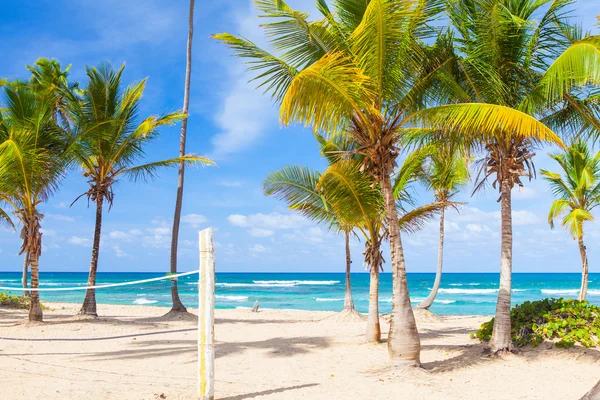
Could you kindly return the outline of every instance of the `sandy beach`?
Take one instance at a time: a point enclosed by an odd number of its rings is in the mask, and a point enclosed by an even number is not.
[[[441,321],[419,321],[422,343],[422,369],[400,374],[390,368],[385,343],[371,345],[363,343],[363,322],[343,323],[329,317],[336,313],[299,311],[269,310],[253,313],[246,310],[216,310],[216,398],[223,400],[262,399],[392,399],[403,398],[426,399],[578,399],[594,385],[600,376],[600,351],[578,347],[568,350],[550,349],[548,344],[499,359],[485,356],[482,345],[468,336],[486,317],[440,317]],[[72,317],[78,308],[72,304],[50,304],[51,310],[46,312],[46,322],[42,325],[24,325],[25,311],[0,309],[0,377],[4,399],[194,399],[196,387],[196,326],[194,321],[162,321],[158,319],[166,310],[160,307],[101,305],[98,310],[104,316],[96,321],[79,320]],[[384,323],[382,327],[384,341],[388,326]]]

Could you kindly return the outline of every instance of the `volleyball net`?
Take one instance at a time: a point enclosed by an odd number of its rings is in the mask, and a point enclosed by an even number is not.
[[[0,286],[0,291],[17,292],[55,292],[84,291],[92,289],[101,291],[107,289],[119,287],[139,285],[167,280],[176,282],[179,278],[197,274],[198,315],[198,398],[204,400],[214,400],[214,308],[215,274],[213,231],[212,227],[199,232],[199,243],[200,269],[192,271],[139,280],[110,283],[90,286],[54,287],[40,287],[36,288],[22,287]]]

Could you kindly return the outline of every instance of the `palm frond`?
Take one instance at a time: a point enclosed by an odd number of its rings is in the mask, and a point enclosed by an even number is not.
[[[297,166],[292,165],[284,167],[269,174],[265,179],[263,183],[263,192],[268,196],[273,196],[285,202],[289,208],[300,213],[302,215],[317,222],[330,224],[337,218],[333,210],[330,205],[324,192],[317,188],[320,177],[319,173],[307,167]]]
[[[294,122],[302,123],[306,126],[311,126],[316,130],[327,132],[338,132],[348,126],[352,117],[356,115],[358,119],[368,126],[368,118],[363,114],[363,110],[370,108],[374,94],[370,88],[371,80],[342,53],[338,52],[326,55],[316,63],[300,72],[293,80],[283,100],[280,113],[280,118],[283,124],[288,125]]]
[[[331,165],[326,170],[320,177],[318,186],[327,196],[328,201],[331,205],[337,217],[345,223],[351,225],[359,225],[364,224],[366,220],[379,218],[383,211],[383,199],[380,191],[374,184],[373,178],[361,171],[361,163],[356,161],[348,160],[344,160]]]
[[[232,49],[235,55],[248,60],[247,62],[249,71],[257,71],[257,75],[251,80],[259,83],[258,88],[264,87],[265,93],[270,94],[272,98],[279,102],[282,100],[290,85],[293,79],[298,73],[297,69],[280,58],[261,48],[249,40],[226,33],[212,35],[213,38],[222,42]]]
[[[409,119],[420,123],[423,127],[439,129],[449,134],[456,133],[467,136],[475,140],[491,141],[500,138],[506,139],[511,138],[527,139],[537,142],[545,142],[557,145],[564,148],[565,146],[558,136],[542,123],[533,117],[515,109],[509,107],[492,104],[478,103],[464,103],[434,107],[414,113]]]
[[[178,166],[182,163],[192,166],[212,166],[216,165],[213,161],[207,158],[193,155],[186,155],[184,156],[145,164],[116,171],[112,176],[115,178],[121,175],[123,175],[134,181],[142,180],[145,181],[156,179],[158,170],[168,167]]]
[[[419,207],[418,207],[401,215],[399,219],[399,226],[402,231],[409,234],[414,233],[422,229],[427,223],[438,215],[444,209],[448,207],[458,207],[461,203],[449,202],[435,202]]]

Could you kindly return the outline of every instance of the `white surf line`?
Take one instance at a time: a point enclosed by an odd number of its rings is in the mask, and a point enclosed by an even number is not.
[[[0,290],[21,291],[61,291],[76,290],[99,289],[114,287],[131,285],[149,282],[160,281],[160,280],[171,279],[194,274],[198,274],[199,270],[198,270],[172,275],[135,281],[123,282],[111,284],[90,286],[83,287],[51,288],[33,288],[11,287],[6,287],[0,286]]]

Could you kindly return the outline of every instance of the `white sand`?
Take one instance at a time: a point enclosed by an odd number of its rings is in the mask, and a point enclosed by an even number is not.
[[[217,344],[216,398],[223,400],[260,399],[424,399],[578,399],[600,379],[600,351],[578,347],[570,350],[549,349],[547,344],[499,359],[482,355],[482,345],[468,336],[485,318],[480,317],[443,317],[437,322],[419,322],[422,339],[422,370],[400,373],[390,368],[386,344],[372,345],[363,343],[364,322],[344,323],[323,319],[334,313],[295,311],[267,310],[255,314],[245,310],[217,310],[216,340]],[[77,305],[55,304],[52,311],[46,311],[46,323],[42,325],[23,325],[26,312],[0,309],[0,386],[3,399],[194,399],[196,392],[196,323],[189,321],[163,322],[155,318],[166,312],[165,308],[138,306],[99,306],[100,320],[90,322],[70,318],[77,310]],[[384,341],[389,327],[383,322]]]

